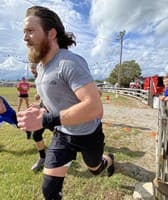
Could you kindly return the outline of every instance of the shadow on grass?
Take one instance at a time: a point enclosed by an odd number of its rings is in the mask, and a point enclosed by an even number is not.
[[[124,175],[128,176],[139,181],[144,181],[144,182],[153,180],[154,176],[155,178],[155,173],[147,170],[144,168],[140,166],[135,165],[133,159],[137,159],[144,156],[145,154],[145,152],[141,151],[133,151],[126,147],[117,148],[105,146],[105,151],[115,153],[121,153],[125,159],[132,159],[132,163],[130,162],[125,161],[121,162],[116,162],[116,173],[120,173]]]
[[[141,182],[149,182],[153,180],[155,176],[155,173],[148,170],[142,167],[129,162],[125,162],[121,163],[117,162],[115,163],[116,167],[116,173],[120,173],[124,175],[134,179]]]
[[[139,166],[132,163],[126,162],[121,163],[117,162],[115,162],[115,174],[121,174],[128,177],[140,182],[149,182],[153,180],[155,176],[155,173],[147,170],[144,168]],[[93,178],[93,176],[87,169],[82,171],[80,171],[80,167],[81,168],[79,164],[75,162],[75,164],[74,162],[68,172],[68,174],[70,174],[76,177],[83,177],[87,179]],[[104,173],[101,175],[103,176],[106,174]],[[124,185],[123,186],[124,188]]]
[[[133,151],[126,147],[124,147],[118,148],[105,146],[105,150],[106,152],[115,153],[122,153],[124,155],[128,156],[132,158],[137,158],[141,157],[145,155],[145,152],[141,151]]]
[[[12,150],[6,149],[2,146],[0,146],[0,152],[4,152],[15,155],[16,156],[21,156],[27,154],[28,155],[37,154],[37,150],[33,148],[27,150],[19,151]]]
[[[74,160],[71,166],[68,171],[68,174],[70,174],[76,177],[83,177],[87,179],[92,178],[93,178],[93,175],[87,170],[87,166],[85,171],[84,169],[83,171],[83,166],[80,165],[79,162],[75,161]],[[82,172],[81,170],[82,168]]]
[[[155,173],[148,170],[140,166],[136,165],[133,163],[125,161],[121,162],[117,162],[117,160],[115,163],[116,169],[115,173],[119,173],[136,180],[145,182],[153,180],[154,176],[155,178]],[[132,160],[132,162],[134,162],[133,159],[136,159],[140,157],[144,156],[145,152],[141,151],[132,151],[128,148],[121,148],[105,147],[105,151],[106,151],[114,153],[121,153],[125,156],[128,156],[127,159],[131,158]],[[93,176],[87,169],[87,167],[85,171],[83,171],[83,168],[78,162],[74,161],[70,168],[68,173],[74,176],[78,176],[88,178],[92,178]]]
[[[104,121],[103,124],[108,126],[109,127],[123,127],[123,128],[125,127],[130,128],[134,128],[142,130],[151,130],[153,129],[144,127],[138,126],[132,126],[127,124],[121,123],[114,123],[106,121]]]
[[[121,163],[117,162],[115,162],[115,174],[121,174],[128,177],[140,182],[150,182],[154,179],[155,175],[155,173],[145,169],[145,168],[139,166],[132,163],[126,162]],[[71,168],[69,169],[68,174],[70,174],[76,177],[83,177],[87,179],[93,178],[93,176],[87,169],[87,167],[85,171],[79,171],[80,167],[80,165],[78,164],[72,164]],[[102,176],[105,176],[105,173],[103,173]],[[124,185],[123,186],[124,188]]]

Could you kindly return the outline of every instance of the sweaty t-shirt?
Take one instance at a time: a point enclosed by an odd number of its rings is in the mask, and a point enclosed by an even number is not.
[[[29,88],[30,88],[30,84],[27,82],[21,81],[17,86],[19,93],[19,94],[23,95],[28,94]]]
[[[94,81],[90,73],[87,63],[81,56],[77,55],[66,49],[61,49],[55,56],[45,67],[41,67],[39,64],[37,68],[38,74],[36,80],[36,84],[38,93],[40,96],[44,104],[48,111],[58,116],[60,111],[61,110],[68,108],[78,103],[79,103],[79,99],[75,95],[74,91],[83,86]],[[97,127],[100,122],[100,118],[89,122],[78,125],[68,126],[58,126],[57,129],[65,133],[72,135],[84,135],[91,134]]]

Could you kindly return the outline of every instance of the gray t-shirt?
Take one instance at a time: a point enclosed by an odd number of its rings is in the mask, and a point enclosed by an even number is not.
[[[68,108],[75,104],[79,103],[79,99],[75,95],[74,91],[88,83],[93,82],[93,79],[90,73],[87,63],[83,58],[78,55],[73,53],[66,49],[61,49],[55,56],[45,67],[41,67],[39,64],[37,68],[38,74],[36,79],[36,83],[37,91],[41,98],[44,104],[48,111],[58,116],[60,111],[61,110]],[[84,135],[91,134],[97,127],[100,122],[100,118],[92,121],[78,125],[72,126],[58,126],[57,129],[65,133],[72,135]]]

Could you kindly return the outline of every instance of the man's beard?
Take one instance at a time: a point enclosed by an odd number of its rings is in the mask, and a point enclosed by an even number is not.
[[[31,63],[38,63],[46,56],[50,49],[50,47],[48,39],[44,39],[39,45],[39,46],[35,48],[36,47],[30,47],[28,54],[28,58]]]

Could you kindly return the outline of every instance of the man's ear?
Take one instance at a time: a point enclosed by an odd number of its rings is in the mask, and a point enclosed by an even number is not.
[[[57,34],[57,32],[55,28],[52,28],[48,33],[49,38],[54,39],[56,38]]]

